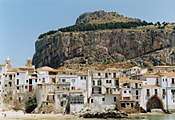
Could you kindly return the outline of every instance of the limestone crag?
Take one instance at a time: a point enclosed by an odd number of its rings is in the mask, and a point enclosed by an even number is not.
[[[58,32],[54,34],[46,36],[36,41],[36,50],[35,54],[33,58],[33,63],[37,66],[35,67],[40,67],[46,65],[56,68],[66,63],[71,63],[84,64],[86,63],[91,64],[95,62],[100,63],[108,63],[122,61],[134,58],[166,48],[171,48],[175,43],[175,33],[173,32],[160,31],[156,30],[147,31],[143,30],[127,29],[119,29],[115,30],[102,30],[82,32]]]
[[[125,17],[116,13],[112,12],[97,11],[95,12],[81,14],[76,21],[76,24],[63,30],[64,29],[59,29],[55,31],[50,31],[39,36],[35,44],[35,53],[33,57],[33,63],[36,67],[47,66],[45,65],[55,68],[59,67],[63,65],[74,64],[91,64],[98,63],[103,64],[114,63],[129,60],[128,63],[139,65],[154,65],[175,64],[175,54],[174,50],[175,44],[175,23],[165,23],[160,24],[159,22],[154,24],[150,22],[150,24],[145,21],[142,21],[138,19]],[[80,28],[84,28],[81,32]],[[91,26],[91,29],[87,28]],[[117,24],[112,24],[114,23],[119,23]],[[116,25],[119,26],[115,28]]]

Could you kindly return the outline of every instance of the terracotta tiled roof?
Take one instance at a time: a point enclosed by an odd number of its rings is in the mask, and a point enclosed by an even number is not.
[[[127,78],[121,77],[123,78],[119,78],[119,80],[121,83],[125,82],[134,83],[143,82],[139,80],[134,80]]]
[[[142,85],[143,88],[152,88],[159,87],[161,86],[155,85]]]

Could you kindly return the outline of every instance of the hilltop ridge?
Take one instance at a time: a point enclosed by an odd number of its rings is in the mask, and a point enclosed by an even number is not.
[[[76,25],[84,23],[96,24],[100,24],[114,22],[140,22],[140,20],[135,18],[124,17],[124,16],[119,14],[115,12],[106,12],[102,10],[98,10],[100,11],[90,12],[84,13],[79,16],[76,21]]]

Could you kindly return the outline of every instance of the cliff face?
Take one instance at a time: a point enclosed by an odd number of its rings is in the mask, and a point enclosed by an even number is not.
[[[95,62],[102,63],[108,63],[122,61],[142,56],[143,55],[152,53],[156,51],[162,50],[166,48],[171,49],[166,54],[166,56],[170,56],[174,55],[173,48],[175,44],[175,33],[171,32],[160,31],[152,30],[149,31],[133,29],[120,29],[116,30],[106,30],[100,31],[78,32],[58,32],[54,34],[46,36],[36,41],[36,50],[35,54],[33,58],[33,63],[38,67],[47,65],[56,68],[66,63],[84,64],[86,63],[90,64]],[[168,57],[164,62],[172,62]],[[140,61],[144,59],[136,59]],[[157,56],[151,55],[149,55],[155,57]]]
[[[174,50],[175,42],[175,23],[164,23],[162,24],[158,23],[154,24],[150,24],[145,21],[142,22],[138,19],[125,17],[116,13],[112,12],[96,11],[98,12],[86,13],[82,14],[76,21],[76,25],[69,28],[69,32],[51,31],[47,33],[42,34],[36,42],[35,46],[36,50],[33,59],[33,64],[37,67],[46,66],[46,65],[51,67],[56,68],[65,64],[87,64],[98,63],[102,64],[113,63],[124,61],[126,61],[130,64],[147,66],[150,65],[156,65],[175,64],[175,54]],[[75,27],[79,25],[83,28],[84,32],[75,32],[80,31],[81,27]],[[90,29],[88,27],[92,27],[91,31],[85,31]],[[87,24],[92,24],[88,26]],[[122,29],[121,27],[125,27]]]

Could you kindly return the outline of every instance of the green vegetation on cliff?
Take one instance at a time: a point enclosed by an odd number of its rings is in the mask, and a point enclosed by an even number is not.
[[[58,29],[58,31],[65,32],[71,32],[86,31],[98,30],[113,29],[122,29],[122,28],[124,29],[135,28],[139,26],[142,26],[153,25],[153,23],[149,23],[145,21],[142,22],[142,21],[138,22],[113,22],[101,24],[97,24],[83,23],[77,25],[73,25],[68,27]],[[48,35],[49,35],[53,34],[57,32],[57,30],[52,30],[48,32],[40,35],[38,38],[39,39],[40,39],[45,36]]]

